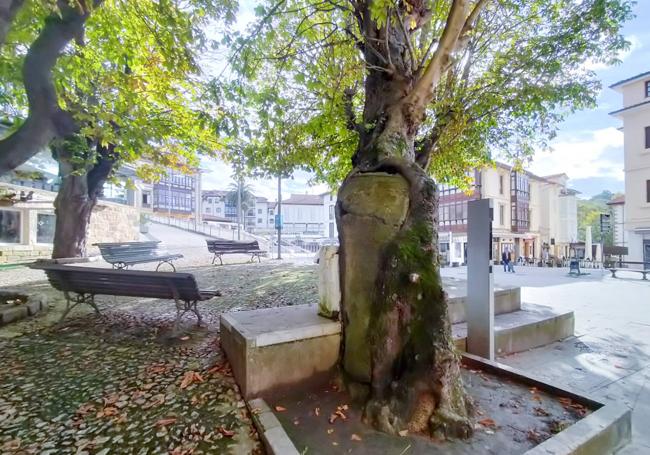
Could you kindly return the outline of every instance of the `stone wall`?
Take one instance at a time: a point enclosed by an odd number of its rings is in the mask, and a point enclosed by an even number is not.
[[[93,212],[89,228],[87,243],[89,255],[99,254],[98,248],[92,245],[93,243],[104,242],[116,242],[135,241],[139,240],[140,213],[138,209],[128,206],[119,204],[104,202],[99,202]]]
[[[52,249],[52,243],[37,243],[37,218],[39,214],[54,214],[53,203],[56,193],[0,183],[0,186],[16,193],[21,192],[33,191],[33,197],[26,201],[21,201],[3,208],[20,213],[21,225],[20,243],[8,243],[0,244],[0,265],[30,262],[36,259],[51,257]],[[90,223],[87,242],[89,255],[99,254],[99,250],[91,244],[98,242],[111,242],[134,241],[139,240],[140,212],[139,208],[111,202],[99,201],[92,215]]]

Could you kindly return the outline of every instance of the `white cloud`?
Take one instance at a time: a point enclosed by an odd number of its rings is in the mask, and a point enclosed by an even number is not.
[[[613,178],[620,181],[624,181],[623,162],[623,133],[612,127],[602,129],[572,133],[565,133],[552,142],[552,151],[537,152],[530,167],[531,171],[539,176],[561,173],[566,173],[570,179],[580,179],[598,177]]]

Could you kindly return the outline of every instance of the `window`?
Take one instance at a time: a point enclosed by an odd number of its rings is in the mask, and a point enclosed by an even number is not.
[[[209,214],[211,213],[211,209],[210,207],[206,207],[205,211],[208,215]]]
[[[646,202],[649,203],[650,203],[650,180],[646,180]]]
[[[645,81],[645,97],[650,97],[650,79],[649,81]]]
[[[143,193],[142,196],[142,203],[145,207],[146,206],[150,204],[149,200],[149,196],[151,196],[147,193]]]
[[[221,214],[221,209],[222,208],[218,207],[215,209],[215,213],[217,214]]]
[[[650,148],[650,126],[646,126],[645,129],[645,148],[648,149]]]
[[[257,224],[262,224],[263,221],[262,218],[258,218],[257,220]]]
[[[506,225],[505,224],[505,205],[503,204],[499,204],[499,224],[502,226]]]
[[[48,213],[37,213],[37,243],[53,243],[54,238],[55,226],[55,222],[56,218],[54,214]]]
[[[20,243],[21,213],[16,211],[0,210],[0,243]]]
[[[332,220],[335,218],[335,207],[332,205],[330,205],[329,208],[329,219]]]
[[[503,195],[504,193],[504,180],[503,175],[499,175],[499,194]]]
[[[261,215],[263,213],[262,209],[258,209],[257,213],[259,214],[257,215]]]

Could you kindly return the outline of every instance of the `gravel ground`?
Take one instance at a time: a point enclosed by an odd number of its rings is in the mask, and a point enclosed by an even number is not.
[[[266,261],[261,264],[228,265],[221,267],[184,264],[178,269],[194,273],[201,288],[219,288],[224,295],[198,305],[206,325],[197,329],[193,317],[185,316],[180,334],[172,331],[175,309],[172,301],[99,296],[96,300],[103,316],[97,317],[85,305],[75,309],[61,327],[54,326],[65,306],[61,294],[51,288],[40,271],[21,268],[0,270],[1,287],[47,295],[49,311],[0,329],[0,453],[88,454],[129,453],[171,453],[175,454],[224,453],[242,454],[261,453],[261,446],[227,363],[219,348],[218,323],[220,314],[225,311],[317,302],[316,269],[314,265],[304,266]]]

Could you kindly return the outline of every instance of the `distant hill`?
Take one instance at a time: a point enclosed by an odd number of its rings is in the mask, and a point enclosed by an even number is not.
[[[595,242],[601,242],[600,223],[600,213],[612,214],[611,207],[606,204],[620,195],[604,189],[602,192],[593,196],[589,200],[582,199],[578,199],[577,205],[578,219],[578,237],[579,241],[585,241],[585,229],[588,225],[592,227],[592,240]],[[606,245],[611,245],[613,241],[613,234],[610,230],[605,236],[604,240]]]

